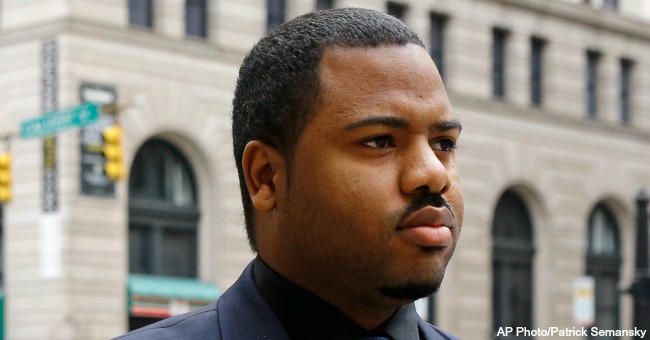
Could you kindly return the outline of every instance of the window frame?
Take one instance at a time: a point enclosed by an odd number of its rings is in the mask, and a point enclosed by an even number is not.
[[[267,13],[267,21],[266,23],[267,33],[271,31],[282,24],[286,21],[286,0],[267,0],[267,7],[266,5]]]
[[[619,9],[619,5],[620,5],[618,0],[603,0],[602,7],[603,9],[612,11],[617,12]]]
[[[129,272],[142,274],[172,276],[196,278],[198,274],[198,250],[199,234],[198,223],[200,216],[198,200],[198,188],[195,175],[190,163],[182,152],[170,143],[157,139],[150,139],[141,146],[134,158],[131,171],[132,175],[129,181],[129,200],[128,204],[129,228]],[[189,251],[184,258],[189,265],[176,269],[166,264],[165,237],[174,233],[183,233],[186,237],[178,240],[189,240],[190,245],[184,249]],[[191,201],[187,204],[175,202],[175,193],[170,193],[167,189],[173,188],[172,184],[175,166],[179,166],[183,173],[181,177],[190,179],[186,184],[192,197]],[[137,174],[153,166],[163,168],[159,171],[148,171],[146,180],[137,190],[135,182],[140,180]],[[166,189],[156,188],[162,180]],[[151,179],[156,176],[163,176],[163,179]]]
[[[334,2],[334,0],[316,0],[316,10],[322,10],[329,9],[333,9],[335,5]]]
[[[504,99],[506,96],[506,80],[507,72],[506,68],[507,60],[507,52],[508,40],[510,32],[506,29],[498,27],[493,27],[492,32],[492,96],[499,99]]]
[[[408,10],[408,6],[406,4],[393,1],[387,1],[386,6],[386,13],[397,18],[398,19],[402,21],[404,21],[406,14]]]
[[[208,12],[209,6],[207,0],[185,0],[185,32],[186,36],[189,36],[201,38],[208,38]],[[197,18],[191,17],[195,13],[199,13]],[[198,23],[194,25],[197,21],[190,19],[198,19]]]
[[[138,27],[153,28],[154,24],[153,7],[153,0],[128,0],[128,19],[129,25]]]
[[[600,52],[593,50],[587,50],[586,55],[586,63],[585,84],[586,110],[588,118],[595,119],[598,117],[598,112],[599,82],[599,74],[600,62],[602,55]]]
[[[497,337],[498,331],[501,327],[526,327],[531,330],[534,326],[534,256],[535,252],[534,243],[534,227],[531,213],[524,199],[512,189],[508,189],[500,197],[494,210],[492,225],[492,235],[493,239],[492,252],[492,335],[493,339],[505,339],[501,336]],[[515,324],[515,318],[523,318],[524,324]],[[508,339],[514,339],[514,335],[504,337]]]
[[[604,203],[600,201],[591,211],[587,223],[587,244],[585,257],[586,261],[585,273],[589,276],[593,277],[595,282],[595,323],[593,326],[603,329],[620,329],[620,298],[616,287],[621,277],[620,268],[622,263],[620,233],[620,227],[612,210]],[[598,239],[612,240],[614,246],[606,252],[602,249],[596,249],[593,242],[597,237],[593,232],[605,232],[598,237]],[[600,215],[599,221],[604,223],[604,225],[598,226],[594,225],[598,213]],[[613,324],[602,324],[602,320],[613,319]],[[615,291],[602,291],[603,287],[614,287]],[[589,332],[588,339],[595,339]]]
[[[621,58],[620,61],[619,95],[619,108],[620,120],[623,125],[630,125],[632,118],[632,104],[631,104],[633,73],[635,63],[631,59],[625,58]]]
[[[444,79],[445,71],[445,39],[447,23],[449,18],[448,15],[436,12],[430,12],[429,19],[430,17],[430,32],[429,36],[430,50],[429,52],[436,66],[441,77]]]
[[[538,106],[543,105],[544,91],[544,57],[547,41],[541,37],[533,36],[531,38],[531,42],[530,87],[530,96],[531,104]]]

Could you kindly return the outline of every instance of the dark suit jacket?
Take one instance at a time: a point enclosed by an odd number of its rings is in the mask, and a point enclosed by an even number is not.
[[[186,314],[180,315],[166,319],[154,324],[131,332],[115,339],[128,340],[140,340],[144,339],[167,340],[192,339],[203,340],[251,340],[256,339],[279,340],[291,340],[285,331],[269,305],[264,299],[254,282],[252,261],[234,285],[230,288],[215,302],[205,307]],[[452,340],[456,338],[433,326],[419,319],[418,326],[421,334],[425,334],[427,340]]]

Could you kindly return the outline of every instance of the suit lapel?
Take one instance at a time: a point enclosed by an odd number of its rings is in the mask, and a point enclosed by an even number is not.
[[[254,283],[253,272],[253,266],[251,261],[235,284],[224,293],[217,302],[217,317],[221,332],[221,336],[222,340],[258,339],[291,340],[270,307],[264,299]]]

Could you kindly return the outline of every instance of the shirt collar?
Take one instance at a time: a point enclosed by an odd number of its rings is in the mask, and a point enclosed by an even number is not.
[[[369,332],[357,324],[333,306],[277,273],[258,256],[254,263],[254,273],[255,283],[276,314],[291,338],[296,339],[305,339],[324,340],[328,339],[355,340],[361,339],[370,333],[389,335],[394,340],[408,340],[419,339],[418,321],[419,317],[412,303],[399,308],[389,320],[377,329]]]

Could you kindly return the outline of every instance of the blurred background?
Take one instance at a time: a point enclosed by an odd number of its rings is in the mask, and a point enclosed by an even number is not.
[[[9,339],[106,339],[157,320],[210,303],[229,287],[252,258],[245,235],[237,176],[231,149],[230,110],[238,68],[250,47],[269,30],[298,15],[317,9],[354,6],[378,9],[400,18],[419,33],[442,75],[455,112],[464,125],[458,156],[466,205],[463,233],[439,294],[417,302],[422,317],[464,339],[506,338],[499,327],[566,328],[595,325],[601,329],[633,329],[644,310],[646,323],[650,307],[639,307],[625,290],[647,275],[647,234],[637,237],[637,229],[647,228],[647,198],[641,189],[650,190],[650,1],[636,0],[202,0],[0,0],[0,196],[2,304],[2,337]]]

